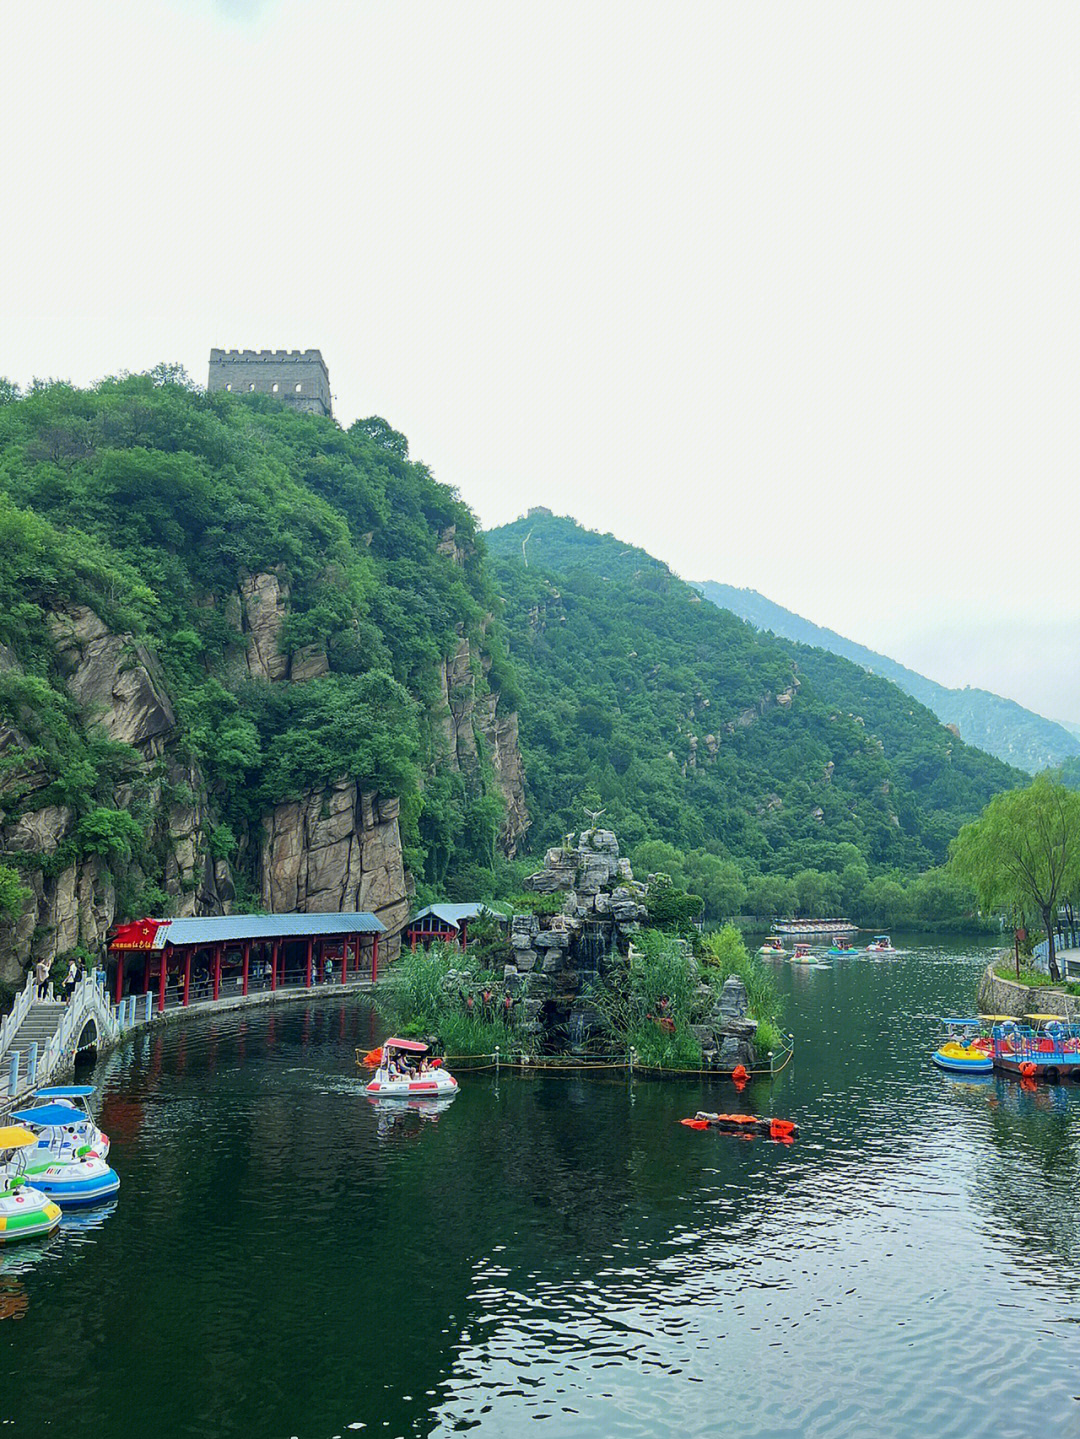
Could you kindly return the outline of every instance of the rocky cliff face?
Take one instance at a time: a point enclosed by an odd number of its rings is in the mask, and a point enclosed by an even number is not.
[[[170,908],[178,915],[228,912],[236,895],[229,863],[210,854],[215,809],[202,772],[186,756],[173,703],[154,655],[130,634],[114,633],[86,606],[70,605],[50,614],[49,631],[76,722],[130,748],[130,765],[104,805],[149,816],[151,846],[160,859]],[[344,777],[264,815],[259,833],[240,838],[256,855],[255,872],[264,907],[278,911],[372,910],[388,928],[387,957],[396,954],[396,934],[409,915],[410,883],[404,867],[396,797],[374,794]],[[30,896],[15,924],[0,925],[0,981],[12,982],[38,956],[50,960],[78,946],[97,951],[117,913],[116,867],[78,843],[78,818],[67,804],[35,801],[53,781],[25,730],[0,722],[0,854],[15,859]],[[465,637],[439,671],[442,705],[437,717],[446,744],[442,760],[480,789],[482,745],[507,804],[502,846],[512,856],[528,824],[516,714],[499,714],[497,694],[476,695],[478,670]],[[237,640],[225,662],[229,678],[301,684],[328,672],[326,652],[315,645],[283,654],[280,635],[288,612],[289,588],[277,574],[245,576],[236,592],[219,604]],[[11,651],[1,650],[0,671],[19,669]],[[146,877],[132,867],[126,877],[136,893]]]
[[[398,949],[397,935],[409,915],[409,895],[401,848],[398,799],[360,790],[355,783],[343,780],[294,802],[280,805],[263,818],[261,865],[263,907],[274,912],[292,911],[309,912],[372,911],[388,929],[387,958],[394,958]]]
[[[464,775],[467,782],[479,792],[481,765],[478,737],[493,770],[495,782],[507,807],[500,833],[501,850],[512,859],[530,823],[525,799],[524,769],[518,742],[518,715],[513,711],[504,714],[499,707],[500,696],[495,691],[478,696],[476,667],[468,637],[462,637],[453,655],[439,666],[440,699],[435,718],[443,741],[443,761],[451,769]],[[482,658],[478,669],[483,673],[485,667]]]

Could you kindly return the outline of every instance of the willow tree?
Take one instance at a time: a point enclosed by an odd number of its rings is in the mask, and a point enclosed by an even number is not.
[[[979,819],[963,827],[951,846],[950,867],[975,890],[982,909],[1041,914],[1048,938],[1048,967],[1052,980],[1061,980],[1054,947],[1054,925],[1059,904],[1080,891],[1080,795],[1042,774],[1028,788],[1000,793],[987,805]]]

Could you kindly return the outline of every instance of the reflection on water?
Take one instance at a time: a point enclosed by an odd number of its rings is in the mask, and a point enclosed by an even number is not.
[[[363,1000],[330,998],[265,1014],[223,1015],[143,1036],[105,1061],[102,1117],[125,1188],[103,1226],[69,1227],[13,1273],[14,1250],[0,1257],[0,1313],[7,1283],[22,1322],[0,1328],[0,1418],[66,1435],[294,1436],[317,1439],[363,1429],[395,1435],[515,1435],[530,1427],[550,1436],[786,1435],[1017,1436],[1080,1422],[1067,1350],[1077,1319],[1080,1252],[1075,1194],[1080,1133],[1080,1085],[1025,1093],[1010,1080],[959,1081],[930,1067],[940,1014],[970,1009],[980,956],[912,945],[907,958],[776,967],[798,1044],[795,1062],[773,1081],[755,1080],[740,1098],[721,1081],[629,1082],[624,1075],[467,1075],[453,1104],[371,1106],[352,1055],[379,1037]],[[790,1147],[686,1129],[676,1121],[698,1109],[750,1108],[796,1120],[801,1137]]]

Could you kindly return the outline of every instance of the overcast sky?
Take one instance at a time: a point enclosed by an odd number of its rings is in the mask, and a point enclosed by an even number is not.
[[[644,546],[687,576],[744,585],[948,684],[981,684],[1055,717],[1080,720],[1080,625],[1078,457],[1080,5],[888,0],[841,3],[441,0],[137,0],[133,2],[8,4],[0,21],[0,114],[4,137],[0,374],[92,380],[174,359],[204,383],[209,347],[321,347],[342,423],[377,412],[409,436],[412,449],[494,526],[539,503]]]

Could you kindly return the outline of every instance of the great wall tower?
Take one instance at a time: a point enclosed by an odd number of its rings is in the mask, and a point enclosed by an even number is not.
[[[210,353],[208,389],[212,391],[251,392],[270,395],[293,408],[317,415],[332,417],[332,399],[327,368],[319,350],[228,350],[213,348]]]

